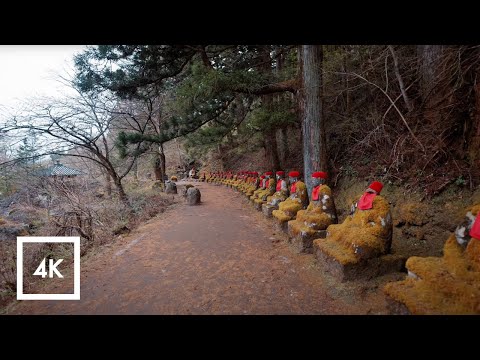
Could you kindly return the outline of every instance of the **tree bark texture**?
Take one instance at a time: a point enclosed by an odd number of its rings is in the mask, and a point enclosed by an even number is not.
[[[316,171],[327,171],[327,154],[325,128],[323,115],[322,92],[322,72],[323,50],[321,45],[302,45],[303,98],[304,112],[302,128],[303,138],[304,168],[304,174],[309,196],[313,187],[311,179],[311,174]]]

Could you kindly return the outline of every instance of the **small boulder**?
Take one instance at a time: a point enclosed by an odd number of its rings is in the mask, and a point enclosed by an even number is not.
[[[186,184],[183,188],[182,192],[182,196],[185,197],[187,196],[187,193],[188,189],[194,187],[194,186],[190,184]]]
[[[201,199],[201,194],[198,188],[193,187],[189,187],[186,194],[186,200],[189,205],[196,205],[200,203]]]
[[[170,194],[178,194],[176,184],[173,182],[167,182],[166,184],[165,193]]]

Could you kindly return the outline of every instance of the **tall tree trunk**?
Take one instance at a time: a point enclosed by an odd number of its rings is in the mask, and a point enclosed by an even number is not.
[[[288,141],[288,129],[286,126],[281,129],[282,147],[282,153],[283,157],[282,162],[282,166],[283,164],[284,168],[290,156],[289,146]]]
[[[287,159],[289,158],[289,153],[287,131],[287,125],[282,125],[281,129],[279,129],[278,133],[280,137],[280,149],[279,151],[281,155],[281,163],[280,165],[283,170],[286,166]],[[284,54],[281,54],[276,57],[276,66],[275,70],[277,78],[280,79],[281,72],[282,72],[284,64]],[[285,94],[280,93],[275,96],[274,101],[276,107],[282,104],[282,100],[285,101]],[[277,52],[281,52],[281,47],[277,48]],[[293,95],[292,93],[288,95]]]
[[[347,76],[342,76],[342,80],[345,90],[345,113],[347,117],[350,116],[351,102],[351,97],[349,89],[349,77]],[[347,62],[347,53],[345,49],[344,50],[344,55],[342,65],[342,71],[346,74],[348,73]]]
[[[419,63],[420,86],[424,112],[423,116],[426,122],[432,124],[439,120],[441,114],[439,101],[440,103],[442,96],[436,88],[435,88],[438,83],[439,64],[443,51],[443,46],[439,45],[419,45],[417,48],[417,52]]]
[[[278,145],[276,135],[277,130],[274,130],[270,131],[265,134],[266,144],[267,155],[268,165],[269,169],[276,171],[280,170],[280,162],[278,154]]]
[[[470,166],[478,169],[480,164],[480,66],[477,70],[474,84],[475,104],[470,135],[468,152],[469,154]]]
[[[216,150],[217,152],[217,156],[215,157],[219,160],[217,160],[218,168],[214,170],[219,171],[224,171],[225,167],[225,163],[223,155],[224,153],[222,145],[219,143]]]
[[[134,162],[132,172],[133,170],[134,181],[137,182],[138,182],[138,161],[137,161],[138,159],[137,158]]]
[[[267,156],[268,166],[271,170],[275,171],[280,169],[280,163],[278,153],[278,146],[276,136],[276,129],[271,129],[265,133],[264,139],[266,140],[265,147]],[[272,61],[270,53],[271,49],[271,45],[267,45],[262,47],[262,63],[261,67],[263,71],[267,74],[273,74]],[[273,104],[274,96],[273,94],[267,94],[262,96],[262,102],[267,111],[271,112],[274,108]]]
[[[109,173],[105,171],[105,189],[108,196],[111,196],[112,194],[111,177]]]
[[[303,122],[305,111],[304,87],[303,78],[303,46],[298,46],[297,52],[298,70],[297,77],[299,78],[301,83],[299,88],[295,95],[297,106],[297,129],[300,129],[299,135],[299,143],[301,143],[303,147]],[[303,148],[301,152],[303,153]]]
[[[264,133],[265,147],[268,165],[268,168],[274,171],[280,170],[280,164],[278,152],[278,146],[276,136],[276,129],[272,129]],[[264,105],[269,111],[273,111],[273,95],[262,95],[262,101]]]
[[[439,45],[417,45],[417,54],[419,62],[419,69],[421,92],[424,102],[430,94],[433,89],[435,85],[438,68],[438,63],[443,51],[443,46]]]
[[[323,50],[321,45],[303,45],[303,78],[304,117],[302,129],[303,135],[304,171],[305,181],[310,195],[313,187],[311,180],[311,174],[316,171],[327,171],[328,158],[327,154],[325,129],[323,113],[322,95],[322,74]]]
[[[121,201],[132,214],[134,211],[130,203],[127,195],[123,187],[123,185],[120,177],[119,177],[115,174],[109,174],[112,178],[114,184],[118,195]]]
[[[158,148],[155,160],[155,168],[154,166],[155,178],[156,180],[160,180],[163,182],[165,177],[166,171],[165,156],[163,146],[163,144],[160,144]]]

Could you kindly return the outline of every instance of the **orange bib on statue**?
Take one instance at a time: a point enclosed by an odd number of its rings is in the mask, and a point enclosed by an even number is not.
[[[373,201],[377,194],[373,193],[365,192],[360,199],[358,203],[358,208],[361,210],[365,210],[372,209],[373,207]]]
[[[276,191],[280,191],[281,190],[282,182],[283,181],[279,181],[278,183],[277,181],[276,190]]]
[[[320,186],[316,186],[318,187],[314,187],[312,191],[312,200],[317,201],[319,200],[319,192]]]
[[[470,231],[469,234],[472,237],[480,240],[480,214],[478,214]]]

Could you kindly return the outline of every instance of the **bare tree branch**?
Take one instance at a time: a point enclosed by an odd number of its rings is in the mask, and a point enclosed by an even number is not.
[[[421,142],[420,142],[411,129],[402,113],[396,105],[392,98],[380,87],[374,83],[368,80],[362,76],[358,74],[354,73],[348,73],[336,72],[336,74],[347,75],[352,75],[363,80],[369,84],[380,90],[388,99],[397,112],[415,141],[419,144],[423,152],[425,153],[425,148]]]
[[[389,49],[392,55],[392,57],[394,61],[394,68],[401,92],[408,110],[411,111],[413,110],[413,106],[406,92],[406,91],[402,77],[399,70],[398,59],[398,58],[394,50],[392,45],[388,45],[388,49]]]

